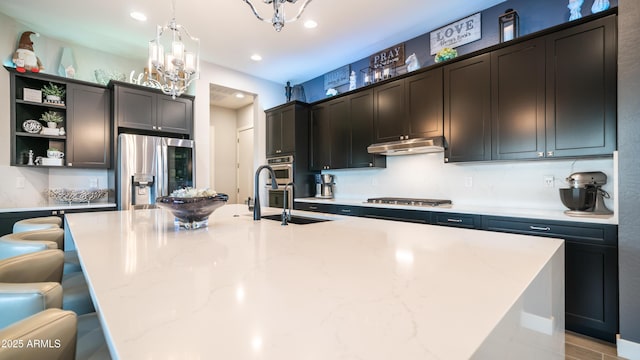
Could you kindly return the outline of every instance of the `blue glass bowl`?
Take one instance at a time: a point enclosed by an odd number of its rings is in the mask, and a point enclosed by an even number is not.
[[[169,210],[175,216],[177,224],[188,229],[192,229],[207,226],[208,217],[218,208],[224,205],[228,200],[228,195],[224,194],[216,194],[215,196],[197,197],[178,197],[164,196],[156,198],[156,204],[160,207]]]

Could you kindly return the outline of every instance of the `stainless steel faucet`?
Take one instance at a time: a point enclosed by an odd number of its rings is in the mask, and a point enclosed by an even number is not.
[[[287,191],[290,184],[294,188],[291,190],[295,190],[294,183],[289,183],[285,184],[283,198],[284,196],[283,205],[283,211],[281,216],[282,220],[281,225],[288,225],[288,221],[292,220],[291,219],[291,211],[293,204],[289,204],[289,211],[287,215],[287,211],[288,195]]]
[[[262,165],[256,170],[254,182],[254,197],[253,220],[260,220],[261,218],[259,188],[259,175],[262,170],[266,169],[270,172],[271,180],[271,185],[272,189],[277,189],[278,187],[276,180],[276,176],[274,170],[268,165]]]

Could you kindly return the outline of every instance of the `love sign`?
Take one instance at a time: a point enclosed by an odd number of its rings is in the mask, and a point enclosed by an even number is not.
[[[450,24],[431,32],[430,33],[430,51],[431,55],[435,55],[436,53],[444,48],[453,48],[481,39],[481,16],[479,12],[473,15]]]

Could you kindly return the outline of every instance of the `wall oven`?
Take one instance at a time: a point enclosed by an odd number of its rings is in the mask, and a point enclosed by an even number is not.
[[[285,156],[270,158],[267,159],[267,163],[274,171],[276,177],[276,181],[279,186],[283,186],[290,183],[294,182],[294,174],[293,163],[294,159],[292,155],[288,155],[290,156]],[[271,176],[270,173],[267,177],[267,185],[271,185]]]
[[[294,179],[294,158],[292,155],[268,158],[267,163],[274,171],[276,178],[276,182],[278,185],[278,189],[271,189],[271,175],[267,175],[267,181],[266,185],[268,190],[268,206],[282,208],[286,201],[287,207],[293,204],[293,198],[294,186],[290,185],[287,190],[287,200],[284,196],[284,189],[287,184],[293,183]]]

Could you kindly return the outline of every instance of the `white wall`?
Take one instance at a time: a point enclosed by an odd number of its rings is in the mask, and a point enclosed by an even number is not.
[[[601,171],[608,175],[608,184],[603,187],[614,197],[616,178],[613,159],[567,160],[471,163],[463,164],[444,164],[443,153],[402,156],[388,156],[386,169],[341,170],[322,171],[336,175],[336,198],[364,200],[369,197],[389,196],[400,197],[451,199],[454,204],[476,206],[509,207],[539,209],[565,209],[560,200],[558,189],[566,186],[565,178],[573,172],[584,171]],[[553,188],[546,187],[543,179],[549,175],[555,179]],[[614,208],[614,198],[605,202],[610,209]],[[467,186],[470,180],[471,186]]]
[[[236,169],[237,157],[236,132],[237,130],[237,114],[236,110],[213,106],[211,106],[211,139],[213,139],[210,149],[213,161],[211,163],[210,172],[212,181],[211,188],[218,192],[229,195],[229,203],[236,203],[237,173]]]

